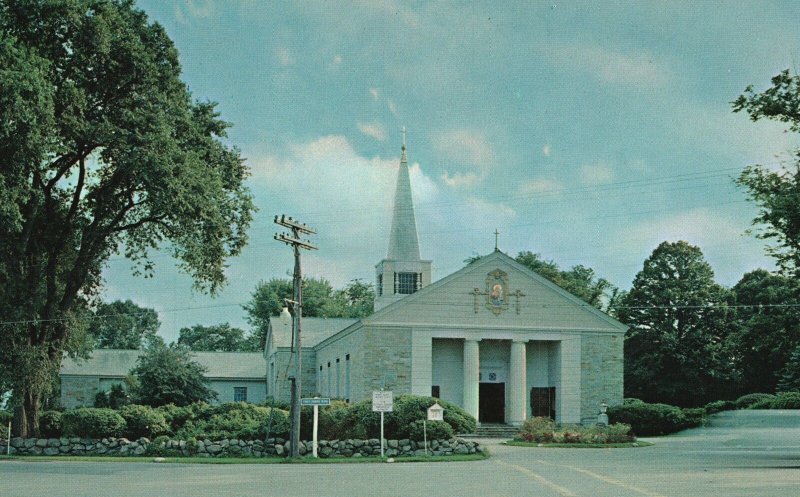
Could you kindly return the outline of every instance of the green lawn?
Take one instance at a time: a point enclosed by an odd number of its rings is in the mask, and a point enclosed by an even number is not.
[[[247,458],[223,457],[218,458],[192,457],[165,457],[161,463],[207,464],[328,464],[351,463],[379,463],[388,461],[386,457],[382,458],[378,456],[355,458],[350,457],[330,458],[314,458],[309,456],[294,459],[273,457],[258,458],[254,457]],[[150,463],[154,462],[154,457],[84,456],[0,456],[0,460],[10,460],[44,462],[119,462]],[[488,453],[445,456],[419,456],[395,457],[393,461],[399,463],[410,462],[451,462],[484,460],[488,457]]]

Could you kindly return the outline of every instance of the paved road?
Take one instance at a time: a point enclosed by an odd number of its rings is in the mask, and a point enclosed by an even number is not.
[[[449,496],[472,497],[502,496],[573,497],[705,497],[747,497],[800,496],[800,411],[744,411],[716,416],[711,426],[653,440],[656,446],[636,449],[570,449],[518,448],[491,444],[492,458],[480,462],[311,465],[213,465],[0,461],[0,495],[5,497],[40,496],[54,497],[159,496],[346,496]]]

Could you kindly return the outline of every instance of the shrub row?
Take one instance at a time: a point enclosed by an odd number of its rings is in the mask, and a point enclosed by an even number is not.
[[[705,421],[706,413],[706,408],[690,408],[684,409],[666,404],[651,404],[635,399],[626,399],[623,405],[610,407],[608,411],[609,420],[613,423],[623,423],[629,425],[636,436],[644,436],[663,435],[676,432],[684,429],[701,425]]]
[[[541,417],[535,417],[527,420],[521,427],[518,439],[527,442],[550,443],[587,443],[598,444],[631,442],[635,439],[630,432],[632,426],[622,423],[618,423],[607,426],[598,426],[586,427],[578,425],[565,425],[557,429],[552,419]]]
[[[800,392],[786,392],[777,395],[763,398],[749,405],[747,409],[800,409]]]

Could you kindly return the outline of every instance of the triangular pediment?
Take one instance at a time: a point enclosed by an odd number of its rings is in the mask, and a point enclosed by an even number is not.
[[[628,327],[579,299],[501,252],[496,251],[409,296],[384,308],[363,320],[366,325],[460,326],[472,328],[504,328],[511,329],[573,331],[624,332]]]

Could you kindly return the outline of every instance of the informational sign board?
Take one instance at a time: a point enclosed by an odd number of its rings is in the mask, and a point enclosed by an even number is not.
[[[392,391],[373,391],[372,402],[372,412],[392,412],[393,408],[393,398]]]
[[[331,404],[331,398],[301,398],[301,405],[306,406],[315,406],[313,405],[322,406],[327,406]]]
[[[444,408],[437,403],[436,403],[427,409],[427,420],[436,421],[443,421],[443,414]]]

